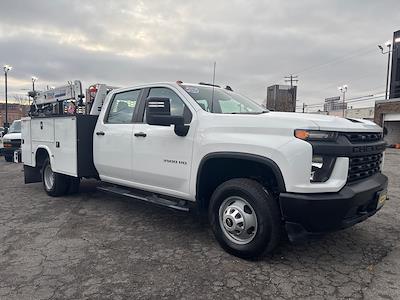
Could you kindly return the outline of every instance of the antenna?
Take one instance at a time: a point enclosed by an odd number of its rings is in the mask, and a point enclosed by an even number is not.
[[[211,106],[211,112],[213,112],[214,95],[215,84],[215,80],[216,66],[216,62],[214,62],[213,71],[212,87],[212,91]]]

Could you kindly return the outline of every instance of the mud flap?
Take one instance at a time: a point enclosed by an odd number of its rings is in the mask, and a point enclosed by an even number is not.
[[[38,168],[25,165],[24,166],[24,180],[25,184],[32,183],[40,182],[42,181],[40,169]]]

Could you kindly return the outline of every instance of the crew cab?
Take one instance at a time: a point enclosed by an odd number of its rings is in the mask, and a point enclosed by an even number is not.
[[[81,178],[96,178],[103,182],[99,187],[101,191],[119,194],[185,211],[195,208],[207,212],[212,229],[219,244],[229,252],[240,257],[254,257],[274,250],[284,233],[292,242],[351,226],[375,214],[386,201],[387,178],[381,171],[385,145],[380,127],[369,121],[318,115],[267,111],[249,99],[227,88],[205,84],[190,84],[178,82],[148,84],[110,90],[102,101],[94,105],[88,114],[28,117],[22,120],[22,158],[24,165],[26,183],[42,181],[44,189],[50,196],[60,196],[72,191],[77,192]]]
[[[15,120],[11,125],[7,133],[3,136],[2,141],[3,145],[1,149],[0,147],[0,152],[4,157],[7,162],[12,162],[14,158],[14,151],[19,150],[21,145],[21,120]]]

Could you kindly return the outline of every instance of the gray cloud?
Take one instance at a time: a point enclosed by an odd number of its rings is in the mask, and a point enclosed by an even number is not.
[[[400,4],[397,0],[379,1],[366,0],[346,1],[342,0],[334,1],[247,1],[243,0],[223,1],[186,1],[182,3],[171,1],[36,1],[5,0],[0,5],[0,62],[14,65],[10,78],[10,93],[17,93],[30,86],[29,78],[33,73],[39,77],[38,86],[55,85],[74,79],[82,79],[85,83],[104,82],[122,86],[145,82],[182,80],[192,82],[211,81],[213,61],[217,61],[217,81],[222,84],[229,84],[241,92],[259,101],[265,98],[267,85],[283,82],[283,76],[299,71],[299,99],[308,103],[319,103],[325,97],[337,95],[337,86],[346,82],[349,86],[348,97],[357,96],[384,91],[386,58],[377,51],[376,45],[390,38],[400,16]],[[0,97],[4,94],[1,88]]]

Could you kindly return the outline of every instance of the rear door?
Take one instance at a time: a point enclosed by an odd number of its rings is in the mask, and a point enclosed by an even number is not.
[[[132,180],[132,168],[133,164],[132,157],[133,116],[136,107],[136,104],[142,92],[141,88],[119,92],[112,95],[105,113],[100,114],[95,130],[93,140],[93,148],[94,162],[97,170],[102,180],[108,181],[120,184],[126,184]]]
[[[170,194],[184,198],[189,196],[190,169],[191,170],[193,144],[196,127],[194,119],[195,117],[194,110],[185,103],[182,96],[178,91],[168,87],[164,87],[160,86],[147,89],[141,100],[140,107],[134,128],[132,144],[133,146],[133,170],[132,179],[137,187],[161,193]],[[144,102],[147,97],[166,97],[170,99],[171,107],[171,115],[180,116],[184,116],[185,124],[190,124],[190,128],[188,134],[183,137],[175,135],[174,126],[164,126],[150,125],[146,123]]]

